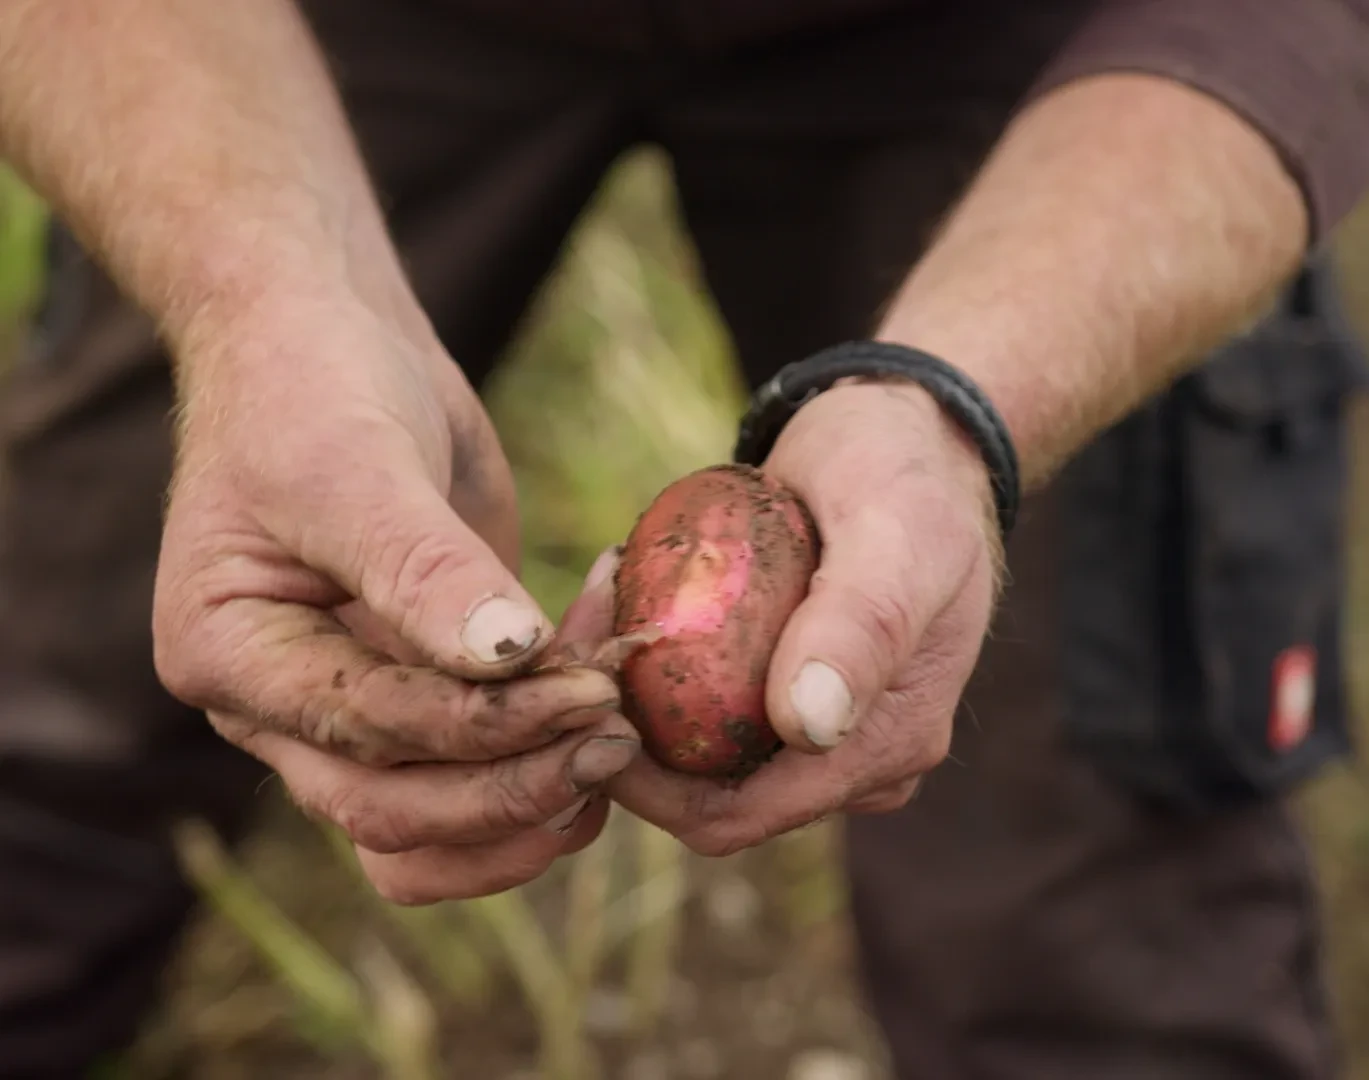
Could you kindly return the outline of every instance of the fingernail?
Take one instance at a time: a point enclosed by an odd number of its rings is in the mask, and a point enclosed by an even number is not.
[[[589,795],[577,801],[565,810],[554,816],[545,823],[543,828],[553,833],[562,834],[570,830],[578,818],[585,810],[590,800]]]
[[[615,572],[623,550],[622,546],[613,546],[601,553],[588,572],[584,586],[584,592],[593,591],[609,580]]]
[[[524,603],[500,596],[492,596],[478,603],[468,614],[462,632],[462,641],[468,651],[479,661],[492,664],[505,662],[526,652],[539,640],[543,626],[542,616],[535,609]]]
[[[854,716],[854,701],[845,680],[830,666],[819,661],[809,661],[802,668],[790,686],[790,700],[807,737],[814,745],[825,748],[836,747],[849,732]]]
[[[634,739],[618,737],[602,737],[589,740],[574,753],[568,766],[568,777],[573,788],[578,791],[588,791],[624,770],[634,759],[640,751],[640,743]]]

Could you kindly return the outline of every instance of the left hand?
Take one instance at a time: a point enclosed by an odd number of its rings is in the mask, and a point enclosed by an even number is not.
[[[974,446],[921,388],[911,384],[858,382],[838,385],[807,404],[787,426],[764,467],[807,501],[823,539],[822,558],[808,596],[787,622],[772,659],[767,680],[768,718],[786,745],[773,760],[738,785],[668,771],[643,756],[606,785],[606,792],[628,810],[670,832],[701,855],[724,856],[838,812],[875,813],[898,809],[912,797],[921,777],[944,759],[949,749],[954,711],[981,649],[995,597],[999,551],[987,473]],[[611,585],[588,591],[568,617],[578,627],[609,616]]]

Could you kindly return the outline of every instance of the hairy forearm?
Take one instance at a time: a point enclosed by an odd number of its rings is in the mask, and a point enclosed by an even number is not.
[[[1141,75],[1106,75],[1079,81],[1042,98],[1017,118],[890,307],[876,336],[929,350],[957,364],[982,386],[1003,413],[1020,451],[1025,486],[1036,487],[1087,441],[1264,312],[1298,264],[1306,243],[1307,221],[1302,195],[1262,136],[1218,103],[1179,85]]]
[[[127,293],[153,316],[173,343],[283,296],[318,297],[334,290],[350,292],[385,316],[420,326],[331,81],[307,26],[289,0],[3,0],[0,4],[0,142],[6,155],[71,226]]]

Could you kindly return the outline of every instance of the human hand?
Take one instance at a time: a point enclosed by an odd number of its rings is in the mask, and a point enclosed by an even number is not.
[[[773,656],[767,679],[767,714],[787,747],[761,769],[735,785],[666,770],[644,756],[605,786],[612,798],[702,854],[726,855],[837,812],[865,813],[890,811],[909,801],[921,777],[948,754],[954,710],[980,651],[994,597],[998,553],[986,469],[972,446],[925,392],[909,383],[856,383],[837,386],[804,406],[786,428],[764,467],[807,501],[823,539],[821,562],[808,596],[788,620]],[[581,598],[580,607],[598,606],[600,633],[605,633],[612,596],[602,586]]]
[[[288,313],[258,311],[253,318],[200,337],[180,359],[184,385],[179,448],[156,584],[154,629],[158,674],[176,697],[205,710],[221,735],[275,769],[304,810],[342,826],[355,843],[364,870],[381,895],[403,904],[484,895],[524,883],[598,834],[607,806],[586,802],[606,778],[627,765],[640,744],[619,713],[614,680],[583,665],[544,669],[554,630],[515,576],[519,534],[511,475],[486,415],[468,383],[434,340],[413,340],[357,304],[309,304],[295,299]]]

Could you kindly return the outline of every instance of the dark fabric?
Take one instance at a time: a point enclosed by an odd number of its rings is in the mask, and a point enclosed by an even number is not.
[[[1302,188],[1311,216],[1313,245],[1326,236],[1358,202],[1369,183],[1369,140],[1363,136],[1369,124],[1369,0],[1298,0],[1294,3],[1253,3],[1245,0],[1112,0],[1098,4],[1098,9],[1053,64],[1033,93],[1039,94],[1071,80],[1100,72],[1124,70],[1155,74],[1187,84],[1218,99],[1247,120],[1271,141]]]
[[[476,31],[447,3],[318,0],[310,9],[332,58],[419,292],[452,354],[479,384],[607,164],[634,141],[656,140],[672,155],[684,215],[751,382],[824,345],[863,334],[1022,95],[1079,20],[1075,9],[986,20],[982,4],[920,6],[900,16],[700,57],[675,50],[639,55],[520,37],[491,18]],[[1273,803],[1183,830],[1141,808],[1059,748],[1058,546],[1040,539],[1052,518],[1042,500],[1027,506],[1011,561],[1017,585],[969,700],[992,739],[963,723],[955,754],[909,813],[852,824],[850,866],[871,997],[906,1077],[1321,1077],[1326,1018],[1319,995],[1313,895],[1290,822]],[[164,831],[176,815],[196,811],[236,829],[252,806],[258,770],[154,686],[147,628],[160,492],[167,472],[168,369],[140,318],[112,305],[98,276],[80,261],[58,277],[50,328],[3,399],[0,427],[8,446],[0,541],[0,1077],[68,1077],[129,1037],[190,904],[169,860]]]
[[[1035,16],[1049,20],[1066,11],[1073,13],[1078,31],[1057,54],[1031,97],[1083,76],[1122,70],[1148,73],[1187,84],[1218,99],[1259,129],[1279,151],[1308,201],[1314,247],[1353,207],[1369,184],[1369,32],[1369,0],[1267,0],[1094,0],[1087,4],[997,0],[729,0],[446,0],[447,6],[515,30],[617,50],[718,54],[787,36],[819,37],[861,20],[911,12],[933,19],[948,13],[973,14],[975,24],[991,36],[997,27]],[[895,63],[909,67],[920,61],[924,43],[913,39]]]
[[[1010,586],[965,699],[947,763],[929,776],[917,798],[901,813],[850,822],[847,839],[852,898],[871,1005],[892,1045],[900,1080],[1324,1080],[1338,1074],[1323,990],[1316,900],[1303,846],[1284,808],[1272,800],[1197,818],[1157,812],[1063,748],[1060,738],[1061,696],[1060,583],[1070,568],[1063,563],[1059,491],[1027,501],[1009,549]]]
[[[1286,792],[1352,748],[1341,638],[1347,614],[1346,496],[1350,482],[1348,405],[1364,378],[1364,353],[1346,323],[1330,257],[1307,264],[1274,317],[1227,345],[1160,399],[1138,410],[1068,466],[1058,485],[1068,493],[1061,544],[1071,572],[1063,586],[1065,737],[1111,776],[1168,809],[1197,813]]]

